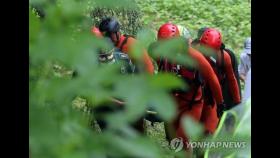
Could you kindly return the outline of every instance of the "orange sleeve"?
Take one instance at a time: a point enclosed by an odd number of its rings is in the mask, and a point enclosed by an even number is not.
[[[238,84],[236,79],[234,73],[231,62],[231,59],[228,53],[224,52],[224,67],[226,75],[226,79],[228,79],[229,83],[229,89],[235,103],[237,104],[241,102],[241,98],[240,96]]]
[[[151,74],[155,73],[154,72],[154,66],[152,61],[146,50],[144,48],[143,53],[143,60],[147,71]]]
[[[152,61],[146,50],[144,48],[143,52],[143,56],[142,58],[145,65],[145,69],[149,72],[147,73],[153,74],[154,72],[154,66]],[[127,42],[123,47],[123,51],[129,55],[131,53],[132,49],[131,46],[137,41],[133,38],[129,38],[127,41]]]
[[[203,55],[198,51],[190,47],[189,49],[189,53],[192,58],[196,61],[197,65],[197,67],[200,73],[205,81],[208,86],[209,84],[210,89],[217,104],[219,104],[223,103],[223,99],[221,87],[218,79],[214,71],[209,63]]]

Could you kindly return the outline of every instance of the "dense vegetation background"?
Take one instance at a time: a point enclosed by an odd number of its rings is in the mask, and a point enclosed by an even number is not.
[[[116,7],[121,8],[121,13],[106,12],[106,14],[116,15],[124,25],[126,20],[129,27],[123,27],[122,32],[136,35],[140,42],[136,47],[134,53],[135,57],[139,56],[139,49],[146,46],[156,38],[154,32],[163,22],[170,21],[185,25],[191,29],[194,35],[197,28],[204,26],[211,26],[220,28],[224,34],[226,42],[235,50],[241,49],[246,36],[250,35],[250,4],[246,1],[221,1],[217,0],[197,1],[147,0],[137,1],[123,0],[119,1],[103,0],[59,0],[55,1],[43,0],[31,0],[30,4],[42,7],[45,15],[43,19],[39,17],[37,12],[30,6],[29,15],[29,54],[30,58],[29,67],[29,122],[30,126],[29,145],[32,157],[49,158],[49,157],[70,158],[96,157],[101,158],[109,155],[122,158],[127,157],[161,158],[167,155],[181,154],[161,147],[153,140],[134,131],[129,124],[145,114],[146,106],[152,104],[166,122],[174,118],[175,110],[174,102],[168,94],[169,89],[182,86],[182,82],[168,73],[151,76],[143,73],[128,77],[120,75],[115,66],[98,68],[96,53],[97,48],[106,46],[106,42],[95,38],[90,33],[90,29],[93,24],[98,24],[100,18],[91,16],[96,8],[105,7],[112,10]],[[106,117],[109,122],[109,130],[101,134],[91,129],[88,121],[92,119],[84,108],[90,106],[101,106],[110,96],[116,96],[127,101],[127,111],[113,114]],[[185,129],[196,139],[206,139],[201,136],[201,125],[197,125],[186,118],[186,127],[194,127]],[[78,108],[72,101],[79,96],[86,99],[79,102]],[[168,53],[166,48],[176,45],[175,40],[162,49],[161,53]],[[77,78],[72,78],[73,70],[77,70],[78,74]],[[140,19],[134,19],[130,17],[137,17]],[[114,85],[114,89],[110,88]]]
[[[170,21],[179,24],[183,25],[191,31],[193,37],[196,37],[198,28],[206,27],[211,27],[218,28],[222,32],[224,43],[231,49],[239,56],[239,54],[243,48],[243,44],[246,38],[247,37],[251,36],[251,2],[246,0],[136,0],[137,3],[143,14],[142,21],[143,19],[144,26],[157,30],[159,26],[166,22]]]

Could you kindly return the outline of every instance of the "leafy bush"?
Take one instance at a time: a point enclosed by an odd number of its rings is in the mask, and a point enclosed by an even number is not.
[[[97,39],[91,35],[89,29],[92,24],[92,20],[90,16],[92,8],[104,6],[110,7],[114,6],[126,9],[130,9],[135,5],[128,5],[128,0],[118,2],[107,0],[84,1],[68,0],[58,0],[53,3],[52,1],[40,0],[34,0],[33,3],[43,6],[46,15],[42,21],[30,6],[29,11],[29,54],[30,58],[29,69],[29,98],[30,102],[29,107],[29,123],[30,127],[29,140],[29,144],[32,157],[49,158],[49,157],[70,158],[81,158],[96,157],[103,158],[107,156],[122,157],[161,158],[170,155],[182,155],[182,153],[175,153],[167,149],[162,148],[153,140],[139,133],[129,126],[130,123],[135,121],[145,114],[148,105],[152,104],[159,114],[165,121],[170,122],[174,116],[176,111],[173,99],[168,95],[169,89],[180,87],[184,84],[182,81],[169,74],[161,74],[154,76],[149,75],[143,72],[130,76],[119,75],[118,70],[115,66],[99,67],[97,61],[97,48],[106,46],[105,40]],[[72,104],[77,104],[74,100],[78,96],[83,96],[87,100],[81,99],[77,100],[84,105],[95,106],[101,106],[106,102],[109,97],[117,97],[127,102],[127,108],[125,112],[116,113],[106,116],[109,123],[109,129],[101,134],[91,129],[88,123],[90,118],[88,113],[83,113],[72,107]],[[152,41],[153,33],[151,30],[143,30],[138,32],[137,36],[140,40],[134,51],[134,55],[142,51],[138,51],[147,45]],[[159,55],[167,55],[171,60],[175,57],[165,54],[168,50],[173,49],[181,41],[176,39],[157,51],[164,53]],[[191,59],[187,57],[180,60],[175,58],[177,62],[184,62]],[[78,76],[71,78],[74,70],[78,72]],[[196,132],[199,128],[194,128]]]
[[[136,0],[139,7],[144,14],[142,20],[146,26],[155,30],[158,30],[159,26],[166,22],[170,21],[176,24],[180,24],[187,27],[191,32],[193,37],[196,37],[198,28],[206,27],[213,27],[217,28],[222,32],[224,43],[235,52],[238,56],[243,46],[244,41],[246,37],[251,36],[251,5],[248,1],[242,0]]]
[[[99,67],[97,61],[96,48],[106,45],[105,40],[99,40],[92,36],[89,31],[91,19],[85,16],[89,10],[87,4],[83,1],[67,0],[60,0],[54,4],[47,1],[36,1],[40,4],[44,4],[45,18],[41,21],[31,8],[29,11],[29,25],[30,71],[29,78],[30,100],[29,117],[30,129],[29,138],[32,157],[68,157],[104,157],[108,155],[119,157],[139,157],[162,158],[167,152],[150,139],[140,134],[129,126],[129,124],[145,114],[146,106],[152,103],[160,113],[162,118],[169,121],[175,115],[175,107],[174,102],[168,94],[169,90],[174,87],[182,86],[182,82],[169,74],[158,75],[154,77],[145,73],[137,74],[133,76],[123,76],[119,74],[117,68],[113,66],[103,67]],[[107,117],[111,129],[101,134],[97,133],[90,128],[88,124],[88,116],[72,108],[72,101],[77,96],[83,96],[90,102],[92,106],[100,106],[108,100],[106,99],[113,96],[127,101],[127,108],[126,112],[115,113]],[[71,77],[71,70],[77,70],[78,76],[74,78]],[[60,63],[64,65],[63,68],[55,63]],[[56,75],[62,72],[68,72],[63,75]]]

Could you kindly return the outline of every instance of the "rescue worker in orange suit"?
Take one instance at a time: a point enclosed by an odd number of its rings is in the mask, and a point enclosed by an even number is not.
[[[98,28],[94,26],[93,26],[91,30],[91,31],[95,36],[101,38],[99,37],[103,37],[102,33],[100,32],[99,28]]]
[[[109,17],[102,20],[99,26],[99,30],[101,31],[104,36],[110,38],[115,45],[115,47],[119,48],[121,52],[123,52],[127,54],[131,57],[132,49],[133,45],[138,41],[134,38],[130,36],[122,35],[120,32],[120,26],[119,22],[115,19]],[[151,59],[148,54],[146,50],[143,50],[143,57],[142,57],[144,65],[145,70],[149,73],[152,74],[154,73],[154,66]],[[131,59],[135,62],[135,60]]]
[[[222,38],[221,33],[215,29],[211,28],[207,28],[205,29],[204,29],[202,34],[199,40],[199,46],[203,45],[211,49],[215,52],[216,56],[215,57],[211,56],[206,56],[206,58],[211,65],[215,72],[218,78],[221,85],[222,85],[223,80],[228,80],[230,92],[232,97],[233,101],[237,104],[241,102],[241,98],[240,95],[237,81],[235,77],[231,62],[231,59],[228,53],[223,49]],[[215,131],[218,125],[219,119],[216,114],[216,108],[217,108],[215,100],[214,101],[212,97],[216,95],[209,89],[211,89],[210,85],[206,85],[204,90],[204,103],[202,112],[201,121],[204,125],[206,130],[205,132],[208,134],[213,134]],[[225,72],[221,75],[220,71],[224,71]],[[222,55],[224,59],[222,61]]]
[[[224,108],[222,93],[219,81],[214,71],[211,66],[206,59],[200,52],[189,46],[187,53],[189,53],[189,56],[196,62],[197,66],[196,68],[188,68],[184,66],[179,65],[175,63],[172,63],[166,59],[162,58],[157,61],[159,68],[159,72],[167,72],[176,73],[176,75],[181,76],[183,80],[187,82],[189,86],[189,90],[186,91],[178,90],[173,91],[172,94],[177,103],[177,114],[174,122],[174,126],[176,131],[176,136],[183,138],[184,143],[189,142],[188,136],[184,132],[182,119],[184,116],[188,116],[192,117],[195,121],[199,121],[200,119],[203,106],[202,85],[199,81],[199,75],[201,75],[203,79],[203,82],[207,83],[210,87],[215,99],[219,105],[218,112],[217,110],[216,115],[221,115]],[[170,39],[176,37],[180,37],[179,31],[177,26],[171,23],[166,23],[161,26],[158,31],[158,40],[161,41]],[[187,151],[189,150],[185,144],[185,148]]]
[[[129,55],[122,52],[114,46],[113,45],[111,40],[107,38],[109,46],[109,48],[97,49],[99,50],[98,57],[98,61],[100,65],[100,66],[105,65],[118,64],[121,66],[120,69],[120,73],[124,74],[125,75],[133,74],[135,71],[135,67],[134,65],[128,56]],[[105,130],[107,127],[107,121],[102,118],[102,115],[104,118],[104,114],[112,113],[125,110],[125,102],[113,97],[109,97],[106,105],[96,107],[91,110],[95,113],[95,118],[100,126],[101,130]],[[143,132],[143,124],[142,119],[137,120],[137,121],[130,124],[134,129],[140,132]],[[99,38],[103,38],[103,36],[99,29],[94,26],[91,28],[91,32],[95,37]],[[114,105],[112,106],[107,106],[109,105]]]

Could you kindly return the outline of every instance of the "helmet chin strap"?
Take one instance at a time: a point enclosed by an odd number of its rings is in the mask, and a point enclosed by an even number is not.
[[[222,61],[221,65],[224,65],[224,59],[223,61],[224,55],[225,46],[224,43],[222,43],[220,48],[221,54],[221,61]]]
[[[225,49],[225,47],[224,43],[222,43],[220,49],[223,50]]]
[[[225,45],[222,43],[219,49],[222,54],[225,48]]]

